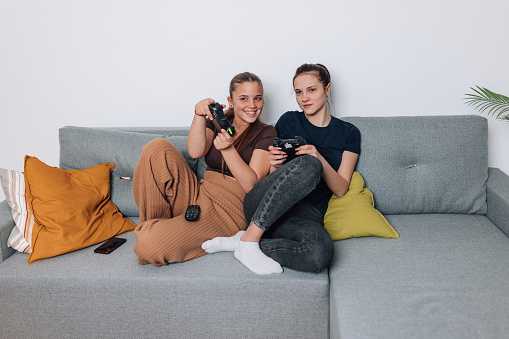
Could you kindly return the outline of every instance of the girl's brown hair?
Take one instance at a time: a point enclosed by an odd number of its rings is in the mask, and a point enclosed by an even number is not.
[[[330,74],[328,70],[324,65],[320,64],[304,64],[297,68],[297,69],[295,74],[293,78],[293,84],[297,76],[303,74],[310,73],[315,75],[322,84],[325,89],[330,82],[331,84],[331,78]]]
[[[259,129],[259,127],[262,123],[262,122],[259,116],[258,118],[254,123],[250,124],[247,129],[235,138],[233,145],[239,154],[245,147],[248,142]],[[255,82],[259,84],[261,88],[263,95],[263,86],[260,78],[256,75],[252,73],[248,72],[244,72],[238,74],[232,78],[230,82],[229,91],[229,95],[233,100],[233,93],[237,87],[239,85],[246,82]],[[235,116],[233,107],[229,107],[224,113],[229,122],[232,124]],[[227,168],[226,164],[223,157],[222,164],[223,173]]]

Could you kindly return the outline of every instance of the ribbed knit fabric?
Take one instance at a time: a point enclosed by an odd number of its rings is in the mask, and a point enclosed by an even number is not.
[[[204,179],[199,182],[184,158],[171,143],[164,139],[155,139],[144,147],[133,177],[133,190],[135,200],[140,210],[140,225],[135,229],[136,241],[134,250],[138,257],[138,263],[160,266],[165,264],[193,259],[207,254],[201,247],[203,242],[219,236],[231,236],[247,228],[243,210],[243,200],[246,193],[233,178],[206,170]],[[188,206],[196,203],[202,208],[198,220],[193,222],[186,221],[184,215]]]

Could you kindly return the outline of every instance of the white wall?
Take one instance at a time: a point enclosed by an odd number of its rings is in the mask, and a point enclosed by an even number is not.
[[[421,2],[403,0],[309,1],[243,1],[227,0],[209,1],[47,0],[0,1],[0,168],[23,170],[23,156],[30,154],[53,166],[58,166],[58,129],[66,125],[89,126],[188,126],[192,120],[194,104],[201,98],[210,97],[225,103],[229,80],[237,73],[248,70],[259,75],[264,82],[266,96],[265,121],[274,123],[282,112],[298,108],[291,93],[291,80],[296,67],[305,62],[321,62],[328,66],[333,76],[333,99],[337,116],[479,114],[463,102],[464,93],[470,92],[469,87],[479,85],[509,96],[508,71],[509,45],[504,38],[509,29],[507,17],[509,2],[500,0],[473,1],[433,0]],[[509,173],[509,159],[506,148],[509,143],[509,124],[490,117],[489,164]]]

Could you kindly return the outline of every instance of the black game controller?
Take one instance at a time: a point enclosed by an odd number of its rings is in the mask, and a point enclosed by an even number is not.
[[[295,136],[295,137],[291,139],[287,139],[275,138],[273,144],[274,147],[279,147],[287,154],[287,158],[285,159],[285,163],[288,161],[292,160],[298,156],[295,153],[297,148],[303,145],[306,145],[306,141],[303,137],[299,136]]]
[[[215,102],[213,104],[209,105],[209,108],[214,118],[214,119],[218,124],[220,129],[224,129],[229,135],[233,135],[235,132],[235,128],[228,120],[224,114],[222,107],[219,103]]]

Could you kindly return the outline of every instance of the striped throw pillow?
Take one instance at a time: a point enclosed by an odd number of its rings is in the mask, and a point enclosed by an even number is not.
[[[8,240],[8,245],[19,252],[30,253],[32,252],[31,244],[32,236],[32,232],[34,224],[34,216],[29,210],[26,198],[25,183],[23,172],[11,170],[0,169],[0,177],[5,196],[12,213],[13,219],[16,225],[12,230]]]

